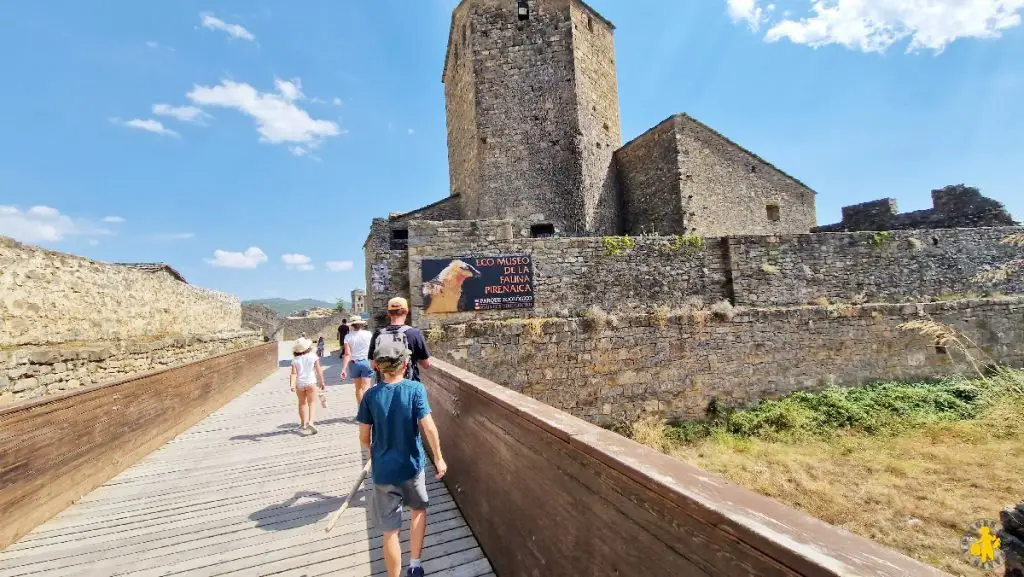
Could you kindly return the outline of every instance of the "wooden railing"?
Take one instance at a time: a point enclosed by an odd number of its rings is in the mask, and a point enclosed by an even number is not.
[[[434,367],[422,373],[450,471],[444,480],[498,575],[508,576],[617,575],[623,576],[660,575],[726,576],[937,577],[946,574],[686,464],[448,364],[433,359]]]
[[[277,369],[277,342],[271,342],[205,359],[188,365],[148,373],[0,410],[0,550],[6,547],[81,497],[225,404]]]

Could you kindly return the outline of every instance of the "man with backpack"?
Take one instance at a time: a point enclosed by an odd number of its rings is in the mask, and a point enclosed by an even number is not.
[[[415,381],[420,381],[420,368],[430,369],[430,356],[424,336],[420,330],[406,325],[409,309],[407,299],[396,297],[390,300],[387,307],[389,323],[386,327],[381,327],[376,329],[370,343],[369,358],[373,360],[376,348],[387,342],[402,342],[410,352],[410,358],[406,371],[405,378]],[[377,374],[377,382],[384,382],[378,369]]]

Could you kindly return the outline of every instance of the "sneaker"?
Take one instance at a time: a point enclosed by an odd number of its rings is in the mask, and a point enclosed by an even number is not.
[[[414,568],[410,567],[407,572],[407,577],[424,577],[425,574],[422,566]]]
[[[308,432],[312,435],[316,435],[318,431],[317,430],[314,425],[308,425],[307,428]]]

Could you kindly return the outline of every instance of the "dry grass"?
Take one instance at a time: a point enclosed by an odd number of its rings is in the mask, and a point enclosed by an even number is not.
[[[629,432],[634,439],[729,480],[950,573],[972,577],[989,575],[972,567],[960,556],[959,539],[970,523],[982,519],[994,519],[1005,505],[1019,502],[1024,494],[1024,425],[1023,372],[1002,371],[985,384],[997,382],[1002,393],[971,418],[960,420],[922,420],[904,429],[887,429],[875,435],[844,430],[830,434],[784,435],[772,440],[733,435],[721,427],[711,427],[710,435],[696,441],[680,442],[680,429],[648,419],[632,425]]]

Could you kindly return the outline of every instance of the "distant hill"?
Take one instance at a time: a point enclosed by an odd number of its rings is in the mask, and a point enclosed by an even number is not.
[[[278,316],[283,318],[295,312],[313,308],[334,308],[336,303],[332,303],[314,299],[303,299],[293,300],[277,298],[270,299],[260,299],[243,301],[243,304],[254,305],[262,305],[274,311]],[[345,304],[346,308],[350,308],[350,304],[346,300]]]

